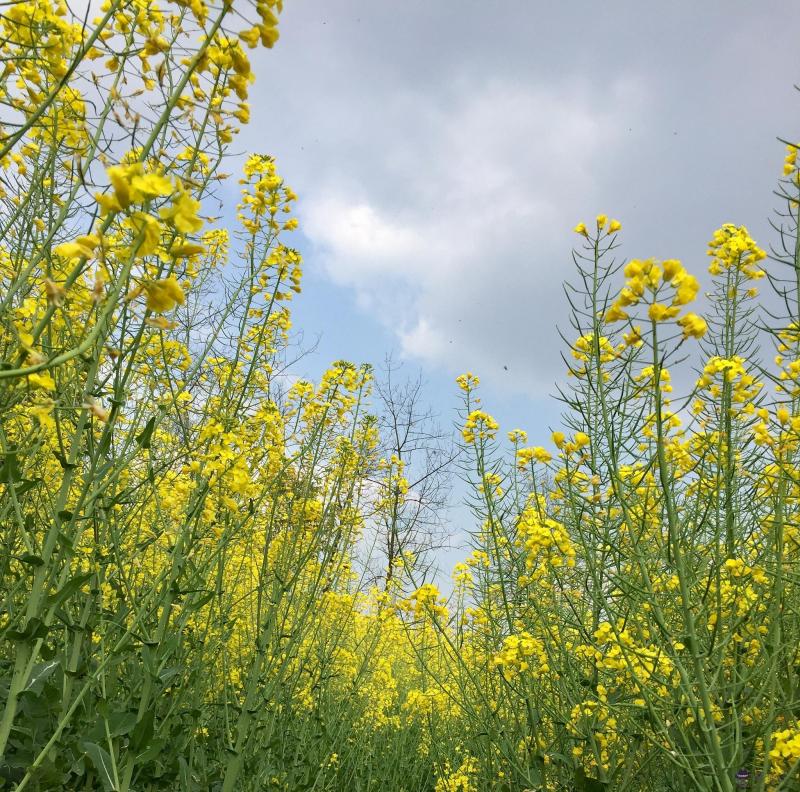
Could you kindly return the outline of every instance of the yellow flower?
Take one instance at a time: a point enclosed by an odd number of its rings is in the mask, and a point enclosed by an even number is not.
[[[446,601],[440,594],[439,590],[435,584],[426,583],[417,589],[404,604],[405,608],[419,618],[431,613],[434,617],[447,618],[448,614],[447,608],[445,607]]]
[[[255,48],[259,41],[261,34],[258,27],[254,27],[238,33],[239,38],[246,43],[249,48]]]
[[[55,390],[56,385],[51,375],[46,372],[42,372],[40,373],[33,373],[27,376],[29,385],[33,388],[41,388],[47,390]]]
[[[144,284],[144,289],[147,295],[147,309],[154,312],[161,313],[168,311],[185,302],[185,296],[182,288],[174,276]]]
[[[646,282],[651,288],[656,289],[661,281],[662,273],[661,268],[656,265],[654,261],[650,260],[646,276]]]
[[[582,448],[590,443],[590,437],[585,433],[580,431],[575,433],[574,438],[575,443],[578,448]]]
[[[628,333],[623,335],[623,339],[627,347],[628,346],[632,346],[636,347],[641,346],[643,342],[641,334],[641,330],[640,326],[636,326]]]
[[[53,251],[56,255],[69,259],[84,258],[88,259],[92,257],[94,253],[94,249],[99,245],[100,241],[99,237],[92,235],[85,235],[77,238],[71,242],[63,243],[54,248]]]
[[[122,210],[126,209],[131,203],[130,187],[128,179],[129,169],[123,166],[113,166],[107,169],[107,174],[114,190],[114,196],[117,207]]]
[[[580,222],[574,227],[573,231],[578,234],[582,235],[586,237],[588,236],[587,228],[583,222]]]
[[[190,243],[180,243],[182,244],[173,245],[169,250],[169,254],[174,258],[178,258],[189,257],[202,254],[206,252],[206,249],[202,245]]]
[[[685,305],[694,300],[699,290],[700,285],[697,279],[691,274],[682,271],[674,278],[674,285],[676,285],[676,293],[672,303],[675,305]]]
[[[145,319],[145,324],[156,329],[165,330],[173,329],[176,325],[176,323],[168,320],[162,316],[156,316],[154,317],[149,317]]]
[[[684,338],[690,337],[699,338],[703,337],[707,330],[707,324],[705,319],[694,313],[688,313],[677,320],[677,324],[682,327]]]
[[[644,264],[641,260],[633,259],[626,264],[624,270],[624,274],[626,278],[636,278],[643,274],[644,270]]]
[[[55,422],[52,413],[56,403],[50,399],[46,400],[33,405],[29,410],[29,415],[36,420],[40,427],[48,431],[55,430]]]
[[[121,204],[114,193],[95,193],[95,199],[101,210],[101,216],[104,216],[109,213],[122,211],[124,207]]]
[[[621,291],[616,305],[623,306],[629,306],[637,304],[641,296],[629,286],[625,286]]]
[[[664,277],[665,281],[671,281],[678,275],[684,271],[684,270],[680,261],[675,259],[663,260],[662,264],[664,272]]]
[[[533,454],[533,458],[540,462],[544,463],[548,463],[552,460],[552,456],[549,451],[542,447],[534,447],[532,450]]]
[[[798,151],[796,146],[790,143],[787,147],[787,153],[784,162],[783,173],[787,176],[791,174],[795,171]]]
[[[715,231],[708,248],[708,255],[713,259],[708,271],[714,275],[720,274],[724,269],[737,268],[746,278],[757,279],[764,277],[765,273],[757,264],[766,258],[766,252],[758,246],[744,226],[738,226],[728,223]]]
[[[552,460],[552,455],[544,447],[530,447],[518,449],[516,454],[518,467],[524,470],[530,463],[533,460],[546,464]]]
[[[476,436],[482,439],[492,439],[495,435],[499,425],[492,416],[481,410],[473,410],[467,417],[462,433],[464,440],[467,444],[471,444],[475,442]]]
[[[673,318],[677,315],[680,309],[676,306],[667,306],[661,303],[656,302],[651,304],[648,311],[648,315],[651,320],[658,322]]]
[[[272,48],[279,38],[280,36],[278,29],[276,27],[272,27],[265,25],[260,26],[261,40],[262,45],[268,48]]]
[[[480,381],[478,377],[470,372],[465,372],[467,373],[458,376],[456,381],[462,391],[469,392],[480,384]]]
[[[608,233],[611,234],[616,233],[620,231],[622,227],[620,222],[616,219],[612,219],[609,224],[608,229]]]
[[[136,162],[128,165],[115,165],[106,170],[113,189],[113,194],[96,194],[95,199],[101,205],[102,215],[112,211],[123,211],[133,204],[141,204],[153,198],[167,196],[174,192],[172,182],[166,177],[158,173],[145,173],[143,163]]]
[[[155,197],[163,197],[171,195],[174,189],[170,180],[162,175],[154,173],[135,175],[130,180],[131,193],[136,202],[140,202],[143,198],[147,199]]]
[[[606,313],[604,319],[608,323],[612,323],[629,318],[629,315],[615,302]]]
[[[160,242],[161,228],[157,220],[152,216],[144,212],[139,211],[132,214],[129,220],[131,226],[135,233],[137,238],[140,238],[139,244],[136,250],[137,255],[143,256],[150,255],[156,251]]]
[[[196,232],[202,228],[203,222],[197,215],[201,203],[194,199],[186,192],[181,192],[169,208],[163,207],[160,211],[161,218],[168,221],[180,232],[186,234]]]

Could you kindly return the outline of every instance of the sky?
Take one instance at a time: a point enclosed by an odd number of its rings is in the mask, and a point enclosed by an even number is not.
[[[281,37],[275,48],[250,54],[257,80],[251,91],[252,120],[235,142],[239,150],[273,154],[283,177],[297,191],[300,230],[293,241],[305,258],[304,291],[294,306],[294,323],[318,348],[299,364],[312,377],[337,358],[379,364],[388,352],[426,380],[425,398],[449,425],[459,400],[453,377],[467,369],[481,376],[485,404],[506,429],[521,427],[540,443],[558,423],[560,407],[550,396],[564,375],[558,327],[567,328],[563,281],[572,275],[573,225],[603,212],[623,222],[621,257],[680,258],[691,273],[706,271],[706,241],[722,222],[744,223],[763,246],[773,238],[768,225],[784,152],[776,137],[798,137],[800,97],[793,87],[800,77],[796,39],[798,8],[795,2],[565,2],[441,0],[287,0],[281,20]]]

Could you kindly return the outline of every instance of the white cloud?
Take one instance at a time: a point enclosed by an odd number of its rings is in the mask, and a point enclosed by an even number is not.
[[[437,330],[431,320],[425,316],[417,317],[416,323],[408,330],[400,332],[401,351],[404,356],[418,359],[430,364],[445,360],[448,355],[447,347],[441,330]]]
[[[425,239],[418,229],[402,225],[383,215],[380,209],[363,202],[349,203],[346,198],[329,196],[307,202],[303,212],[303,226],[305,234],[331,256],[328,260],[332,275],[342,282],[357,283],[361,278],[405,273],[407,266],[419,261],[424,249]]]
[[[643,93],[635,82],[621,82],[598,98],[584,84],[562,85],[560,90],[487,81],[483,86],[457,87],[445,102],[428,95],[404,93],[384,98],[388,110],[380,126],[364,129],[364,138],[377,143],[352,146],[339,139],[336,158],[305,192],[300,215],[304,231],[315,246],[315,255],[335,282],[355,289],[362,305],[394,331],[403,354],[452,371],[468,367],[492,374],[505,364],[521,375],[515,380],[519,389],[548,388],[558,364],[553,323],[564,304],[559,292],[561,277],[553,273],[553,261],[568,261],[571,228],[581,207],[592,201],[593,173],[600,172],[635,116],[643,111]],[[547,334],[549,351],[531,359],[531,339]]]

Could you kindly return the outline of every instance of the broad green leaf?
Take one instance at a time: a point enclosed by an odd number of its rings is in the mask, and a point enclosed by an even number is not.
[[[45,680],[59,667],[61,661],[55,660],[51,660],[34,666],[32,673],[24,690],[39,693]]]
[[[117,788],[114,782],[114,777],[112,760],[107,751],[95,743],[84,741],[81,746],[89,758],[106,792],[114,792]]]

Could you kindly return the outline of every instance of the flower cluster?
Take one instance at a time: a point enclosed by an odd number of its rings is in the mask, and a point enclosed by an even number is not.
[[[434,584],[426,583],[415,590],[403,604],[403,609],[413,615],[414,619],[423,619],[427,617],[446,620],[449,615],[446,605],[446,599],[442,597],[438,589]]]
[[[534,580],[546,574],[549,567],[574,566],[575,562],[576,552],[568,532],[563,524],[549,517],[541,517],[543,503],[539,502],[528,507],[520,515],[517,527],[518,543],[524,551],[526,573],[522,578],[524,583]]]
[[[472,757],[468,755],[455,771],[453,770],[448,762],[445,763],[444,772],[437,780],[435,788],[435,792],[477,792],[477,787],[475,783],[475,778],[478,768],[476,760]]]
[[[493,662],[507,679],[511,679],[518,674],[529,673],[534,677],[543,677],[549,672],[549,668],[545,643],[524,631],[518,634],[508,636],[504,639],[502,649],[493,657]]]
[[[790,771],[796,773],[800,764],[800,722],[792,728],[787,728],[774,732],[771,736],[772,747],[769,752],[769,756],[772,761],[771,778],[777,784]]]
[[[596,218],[596,227],[598,235],[611,235],[615,234],[621,230],[622,226],[618,220],[610,219],[605,214],[599,214]],[[581,222],[574,227],[574,232],[585,237],[589,238],[589,231],[585,223]]]
[[[483,410],[478,409],[470,412],[468,415],[462,430],[462,435],[465,443],[474,445],[476,438],[485,440],[494,438],[499,427],[494,418]]]
[[[647,298],[648,302],[648,317],[653,323],[664,322],[678,317],[682,308],[696,298],[700,285],[696,278],[685,270],[679,261],[671,259],[658,263],[655,259],[639,260],[635,259],[628,262],[624,269],[626,283],[615,301],[605,314],[605,321],[610,323],[630,319],[627,310]],[[704,319],[696,314],[689,312],[678,320],[678,325],[682,328],[684,337],[702,338],[707,329],[707,325]],[[672,290],[672,298],[669,304],[660,301],[664,286]]]
[[[765,274],[758,263],[766,258],[766,252],[759,247],[749,234],[747,228],[730,224],[725,224],[715,232],[709,244],[707,253],[712,259],[709,270],[712,275],[718,275],[727,270],[734,270],[740,273],[745,279],[754,280],[763,278]]]

